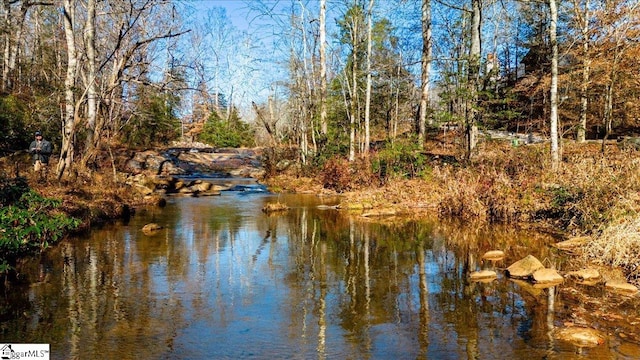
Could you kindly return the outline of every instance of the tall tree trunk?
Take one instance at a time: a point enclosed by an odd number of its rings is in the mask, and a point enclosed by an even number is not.
[[[77,61],[76,48],[74,34],[75,0],[63,0],[63,18],[66,42],[67,44],[67,57],[68,61],[67,66],[66,76],[64,84],[65,104],[63,119],[62,140],[62,147],[57,169],[57,178],[61,179],[65,172],[70,170],[74,154],[75,104],[74,90],[75,84],[75,76],[77,65]]]
[[[7,82],[8,86],[12,87],[13,83],[16,79],[15,71],[17,63],[18,55],[20,47],[19,46],[22,40],[22,35],[24,27],[24,23],[28,10],[31,5],[27,2],[23,1],[21,5],[20,11],[20,15],[11,44]]]
[[[321,133],[326,137],[328,130],[326,100],[327,95],[326,54],[326,0],[320,0],[320,26],[319,30],[320,52],[320,121]]]
[[[481,8],[481,0],[472,0],[471,41],[469,59],[469,67],[468,78],[470,99],[467,109],[465,132],[466,138],[466,156],[469,158],[476,145],[477,129],[477,123],[479,115],[478,108],[478,94],[480,67],[481,45],[481,23],[482,19]]]
[[[12,34],[10,30],[12,26],[11,21],[12,17],[11,12],[11,4],[10,0],[3,0],[4,15],[3,20],[6,31],[3,31],[4,35],[3,48],[2,76],[2,90],[3,92],[7,90],[9,82],[9,63],[11,47],[11,42]]]
[[[230,89],[229,97],[227,107],[227,112],[226,121],[228,125],[230,124],[233,107],[233,103],[234,99],[233,100],[234,94],[234,86],[232,85]]]
[[[431,70],[432,48],[431,12],[431,0],[422,0],[422,39],[423,43],[421,61],[421,93],[418,136],[418,142],[420,147],[423,148],[425,140],[429,101],[430,75]],[[431,125],[431,121],[429,121],[429,125]]]
[[[550,111],[550,125],[551,147],[551,159],[552,169],[557,170],[559,163],[558,128],[558,55],[557,32],[557,20],[558,16],[556,0],[549,0],[549,4],[551,19],[549,30],[550,34],[550,39],[552,50],[551,68]]]
[[[370,142],[370,117],[371,95],[371,85],[372,81],[371,70],[372,36],[372,13],[374,4],[374,0],[369,0],[368,19],[367,42],[367,77],[366,92],[365,115],[365,135],[363,152],[365,156],[369,156]]]
[[[354,23],[351,36],[353,44],[352,65],[352,81],[351,100],[350,104],[351,109],[350,120],[350,133],[349,156],[349,161],[354,161],[355,159],[356,124],[356,120],[358,115],[357,97],[358,83],[357,79],[358,65],[358,47],[357,43],[358,39],[358,22],[354,20]]]
[[[15,24],[12,20],[17,18],[12,15],[12,10],[11,5],[15,2],[8,0],[3,0],[4,14],[4,24],[5,28],[3,32],[4,33],[2,75],[2,91],[7,91],[13,86],[12,81],[17,62],[20,42],[21,43],[24,24],[28,10],[31,5],[28,1],[23,1],[20,6],[20,13]]]
[[[395,109],[392,127],[390,137],[393,144],[397,136],[397,131],[399,115],[399,108],[400,86],[400,81],[401,65],[398,65],[397,68],[397,74],[396,72],[397,80],[395,98]],[[400,58],[402,64],[402,54]]]
[[[583,17],[582,22],[583,58],[582,85],[581,83],[580,96],[581,103],[580,110],[580,122],[577,131],[577,142],[583,142],[586,140],[587,114],[588,108],[588,88],[590,68],[589,51],[589,40],[588,36],[589,24],[589,10],[590,2],[589,0],[585,0]],[[576,11],[579,11],[579,7],[576,3]]]
[[[87,57],[88,72],[87,107],[87,134],[85,146],[86,150],[85,155],[90,155],[96,144],[94,141],[100,138],[99,134],[96,134],[96,123],[98,103],[96,80],[96,57],[95,34],[96,0],[88,0],[87,5],[87,17],[84,32],[84,38]]]

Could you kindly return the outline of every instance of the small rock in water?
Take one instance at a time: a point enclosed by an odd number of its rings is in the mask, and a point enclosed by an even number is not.
[[[608,281],[605,285],[606,288],[616,292],[623,293],[621,294],[633,295],[638,294],[639,290],[635,285],[621,281]]]
[[[162,229],[163,227],[160,225],[156,223],[150,223],[143,226],[142,231],[146,234],[150,234]]]
[[[480,270],[482,271],[478,271],[472,272],[469,276],[470,280],[475,281],[479,281],[492,280],[498,277],[495,271],[487,270]]]
[[[579,347],[595,347],[599,345],[604,344],[605,340],[604,336],[598,331],[594,329],[590,328],[571,327],[567,328],[560,329],[555,333],[555,337],[560,340],[568,342]]]
[[[528,256],[514,263],[507,268],[507,273],[509,277],[516,278],[528,278],[532,276],[534,272],[540,269],[544,268],[544,266],[538,259],[531,255]]]
[[[532,274],[532,278],[535,283],[545,284],[554,283],[559,283],[563,282],[564,278],[554,269],[543,268],[536,271]]]
[[[484,259],[493,260],[500,260],[504,258],[505,257],[505,253],[503,251],[499,250],[492,250],[485,253],[482,258]]]

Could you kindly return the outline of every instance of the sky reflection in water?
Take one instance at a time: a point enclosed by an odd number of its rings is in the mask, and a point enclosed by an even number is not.
[[[564,323],[560,316],[568,316],[563,298],[556,290],[533,289],[501,278],[488,284],[468,282],[468,271],[504,265],[485,263],[479,258],[486,250],[505,249],[511,262],[531,253],[542,259],[552,258],[544,244],[551,239],[505,229],[490,231],[464,229],[438,222],[395,219],[378,224],[332,210],[316,209],[322,200],[312,196],[224,194],[213,198],[174,198],[166,208],[140,212],[126,225],[110,226],[93,232],[86,238],[69,240],[20,269],[25,283],[8,289],[2,302],[2,342],[50,343],[54,359],[124,358],[221,359],[259,358],[326,359],[522,359],[537,358],[578,359],[622,356],[612,342],[595,349],[579,349],[554,341],[549,332]],[[268,216],[260,210],[265,203],[280,200],[292,206],[288,212]],[[140,228],[150,221],[167,227],[151,237],[143,234]],[[563,267],[562,259],[555,259],[557,267]]]

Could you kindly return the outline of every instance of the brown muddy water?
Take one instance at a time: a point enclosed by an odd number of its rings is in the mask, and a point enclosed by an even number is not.
[[[117,224],[93,231],[88,236],[68,240],[20,266],[20,282],[5,288],[0,301],[0,343],[51,343],[52,359],[565,359],[634,359],[640,356],[634,332],[638,322],[637,300],[608,294],[600,287],[583,288],[566,282],[554,288],[540,289],[506,279],[499,270],[499,278],[489,283],[468,282],[469,271],[484,268],[502,268],[529,253],[562,270],[567,262],[549,249],[550,237],[503,228],[485,230],[472,226],[456,226],[428,220],[386,219],[382,224],[334,210],[319,210],[318,204],[333,204],[337,200],[303,195],[246,194],[225,191],[220,197],[171,198],[166,208],[141,211],[126,224]],[[556,339],[553,331],[570,326],[589,326],[606,334],[606,341],[600,346],[580,348]],[[503,263],[483,263],[480,255],[491,249],[502,249],[508,254]],[[269,216],[261,211],[264,204],[276,201],[288,203],[291,210]],[[149,221],[166,227],[151,237],[140,230]]]

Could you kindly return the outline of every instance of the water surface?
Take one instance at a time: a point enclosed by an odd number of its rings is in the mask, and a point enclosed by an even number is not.
[[[333,205],[337,199],[298,195],[244,194],[239,192],[225,192],[219,197],[171,198],[166,208],[141,211],[128,223],[101,228],[82,238],[68,240],[20,267],[21,283],[7,287],[0,301],[0,342],[51,343],[52,359],[417,359],[550,359],[635,358],[637,346],[614,335],[598,348],[580,348],[554,340],[553,329],[575,323],[590,306],[576,303],[567,284],[562,288],[539,289],[503,278],[489,283],[468,282],[468,272],[483,268],[499,268],[530,253],[561,269],[565,261],[550,252],[546,236],[507,229],[482,230],[473,226],[454,226],[435,221],[394,218],[378,223],[334,210],[318,210],[317,204]],[[481,254],[492,249],[504,249],[509,255],[504,263],[482,263]],[[268,215],[260,211],[266,202],[285,201],[292,208],[287,212]],[[140,228],[150,221],[166,227],[154,235],[145,235]],[[635,305],[626,306],[633,315]]]

